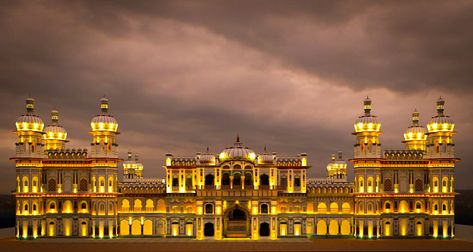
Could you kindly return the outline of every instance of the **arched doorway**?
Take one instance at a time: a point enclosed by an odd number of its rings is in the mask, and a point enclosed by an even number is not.
[[[266,237],[270,235],[270,227],[269,223],[268,223],[265,222],[260,224],[259,235],[263,237]]]
[[[213,237],[214,235],[214,224],[209,222],[204,225],[204,236],[207,237]]]
[[[226,212],[225,217],[225,237],[232,237],[241,238],[249,236],[249,220],[247,211],[237,206],[230,209]]]

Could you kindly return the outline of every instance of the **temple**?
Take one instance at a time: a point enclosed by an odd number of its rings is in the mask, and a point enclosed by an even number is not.
[[[404,135],[405,150],[381,150],[381,122],[372,112],[372,101],[367,97],[364,102],[364,113],[355,121],[353,134],[355,139],[353,158],[349,160],[353,165],[354,179],[349,181],[347,177],[347,163],[341,152],[331,155],[327,165],[327,176],[322,178],[308,178],[308,156],[304,153],[288,157],[266,150],[257,152],[245,146],[238,136],[233,144],[218,153],[212,153],[209,148],[190,157],[183,157],[169,153],[165,155],[164,178],[143,178],[144,166],[137,155],[129,152],[124,160],[118,156],[118,122],[109,112],[109,101],[105,98],[100,99],[100,113],[93,118],[90,124],[90,149],[67,149],[67,130],[60,125],[59,111],[51,111],[51,122],[47,127],[35,111],[35,99],[26,99],[26,113],[18,118],[16,125],[16,154],[12,159],[16,166],[16,238],[23,239],[50,237],[78,237],[101,238],[132,237],[175,237],[195,239],[282,239],[288,237],[350,237],[374,239],[379,238],[454,238],[454,167],[458,160],[454,154],[454,123],[444,112],[444,101],[440,98],[437,102],[437,111],[425,128],[420,123],[418,111],[412,113],[412,125],[408,127]],[[119,174],[118,168],[123,165],[123,174]]]

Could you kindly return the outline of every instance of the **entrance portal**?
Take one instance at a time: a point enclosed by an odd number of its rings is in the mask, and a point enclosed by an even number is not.
[[[250,236],[249,235],[249,220],[247,212],[243,209],[236,206],[235,208],[231,209],[226,213],[225,220],[225,236],[228,237],[242,238]]]
[[[270,227],[269,223],[263,222],[265,223],[261,223],[260,226],[259,235],[263,237],[269,236],[270,234]]]
[[[213,237],[214,235],[214,224],[212,223],[206,223],[204,226],[204,236],[207,237]]]

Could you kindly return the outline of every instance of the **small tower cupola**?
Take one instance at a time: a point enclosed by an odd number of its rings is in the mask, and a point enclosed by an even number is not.
[[[426,140],[427,136],[426,133],[426,129],[422,126],[420,125],[419,120],[419,113],[416,109],[412,114],[412,124],[408,128],[404,134],[404,139],[403,143],[405,143],[407,149],[410,150],[420,150],[424,151],[426,147]]]

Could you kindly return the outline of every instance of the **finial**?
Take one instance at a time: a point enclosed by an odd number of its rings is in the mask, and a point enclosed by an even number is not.
[[[331,161],[335,161],[336,159],[335,154],[332,153],[331,156]]]
[[[412,114],[412,122],[413,126],[418,126],[419,122],[419,112],[415,109],[413,113]]]
[[[139,158],[138,154],[135,154],[135,161],[138,161],[139,159]]]
[[[343,160],[342,157],[342,153],[343,155],[342,151],[338,151],[338,160]]]
[[[268,153],[267,152],[267,148],[265,144],[264,149],[264,154]]]
[[[28,96],[28,98],[26,100],[26,108],[28,113],[33,113],[34,111],[35,100],[32,98]]]
[[[206,149],[206,154],[209,154],[209,146],[207,146]]]
[[[370,116],[371,108],[371,99],[367,96],[365,100],[364,101],[364,111],[366,116]]]
[[[239,133],[238,135],[237,133],[236,142],[239,143],[240,143]]]
[[[59,120],[59,112],[56,110],[52,110],[51,113],[51,120],[53,125],[57,125]]]
[[[108,109],[109,105],[108,104],[109,100],[106,98],[104,97],[100,99],[101,106],[100,104],[100,106],[102,113],[108,113]]]
[[[130,151],[128,151],[128,160],[131,160],[132,158],[132,152]]]
[[[443,116],[444,108],[445,101],[441,98],[443,97],[440,97],[437,102],[437,106],[436,106],[437,108],[438,116]]]

